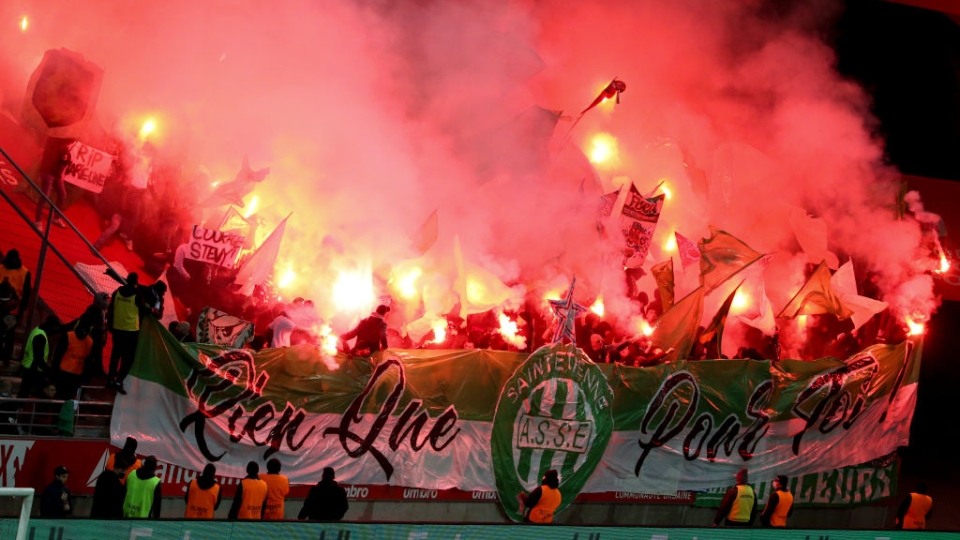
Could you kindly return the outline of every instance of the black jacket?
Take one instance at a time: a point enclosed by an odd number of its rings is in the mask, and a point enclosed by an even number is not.
[[[307,519],[313,521],[340,521],[348,509],[346,490],[335,481],[321,481],[311,488],[298,515],[299,520]]]
[[[90,518],[123,518],[123,504],[126,493],[126,488],[117,474],[111,471],[104,471],[99,476],[95,486]]]

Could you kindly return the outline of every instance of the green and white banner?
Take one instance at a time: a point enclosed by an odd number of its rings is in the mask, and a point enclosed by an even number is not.
[[[794,507],[837,506],[854,506],[890,498],[897,494],[897,481],[899,470],[899,462],[894,453],[884,459],[879,459],[857,466],[852,466],[790,478],[787,488],[794,496]],[[694,505],[702,507],[719,507],[728,486],[714,488],[696,494]],[[751,482],[759,501],[765,501],[773,490],[771,480],[756,482]]]
[[[702,491],[729,485],[736,470],[747,466],[754,481],[768,481],[778,474],[799,477],[865,463],[906,445],[915,402],[921,344],[875,345],[846,360],[822,359],[814,362],[731,360],[674,363],[647,368],[592,364],[579,349],[564,345],[542,348],[531,355],[487,350],[386,350],[371,359],[345,356],[327,357],[318,348],[306,345],[256,352],[198,344],[181,344],[153,320],[144,323],[127,395],[116,399],[110,435],[117,446],[129,435],[140,440],[139,451],[196,471],[213,461],[221,475],[243,477],[246,463],[279,457],[292,484],[316,483],[324,466],[332,466],[343,483],[396,485],[424,489],[498,490],[508,515],[519,517],[512,501],[518,491],[535,488],[545,469],[559,470],[564,501],[571,502],[578,492],[624,491],[673,495],[679,490]]]

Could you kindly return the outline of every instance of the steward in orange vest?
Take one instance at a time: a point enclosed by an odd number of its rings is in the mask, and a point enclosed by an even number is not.
[[[186,506],[185,517],[189,519],[213,519],[215,510],[219,507],[221,500],[221,492],[220,485],[215,481],[216,467],[212,464],[207,464],[199,477],[192,480],[189,485],[185,496]]]
[[[562,502],[562,497],[559,489],[559,475],[556,470],[550,469],[544,475],[541,486],[533,490],[529,495],[521,494],[517,496],[522,508],[527,509],[524,513],[525,521],[534,523],[545,524],[552,523],[555,512]]]
[[[228,515],[228,519],[244,519],[261,520],[263,513],[263,509],[266,503],[267,489],[267,483],[259,478],[259,466],[256,462],[252,461],[247,464],[247,476],[240,482]]]
[[[896,522],[897,528],[905,529],[918,530],[926,528],[926,521],[931,517],[932,511],[932,499],[927,493],[928,488],[926,484],[922,482],[917,484],[915,491],[910,493],[904,500],[898,509]]]
[[[786,527],[787,518],[792,514],[793,496],[787,487],[789,483],[788,478],[783,475],[778,475],[773,482],[774,491],[770,496],[764,509],[760,517],[761,522],[764,526],[775,527]]]

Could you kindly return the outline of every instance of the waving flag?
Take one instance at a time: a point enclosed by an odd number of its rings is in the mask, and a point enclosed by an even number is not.
[[[763,255],[728,233],[711,226],[711,237],[700,242],[701,257],[700,262],[700,280],[706,294],[710,293],[726,280],[753,263],[761,259]]]
[[[793,318],[799,315],[833,314],[840,320],[848,319],[854,312],[843,304],[839,296],[833,289],[831,285],[831,276],[826,261],[820,263],[813,273],[800,289],[781,311],[777,318]]]
[[[645,198],[632,184],[621,212],[621,221],[620,226],[624,239],[624,258],[623,267],[628,268],[634,268],[641,267],[647,255],[666,195],[661,194],[651,198]]]
[[[681,265],[684,270],[689,266],[695,264],[699,264],[700,260],[700,251],[696,243],[680,234],[678,231],[674,233],[681,262]]]
[[[620,94],[625,91],[626,87],[625,83],[615,78],[606,86],[592,103],[579,114],[582,116],[588,111],[608,99],[615,98],[618,105],[620,101]]]
[[[675,284],[673,264],[673,259],[672,258],[652,266],[650,271],[656,282],[660,296],[661,302],[664,310],[670,309],[673,305],[675,294]]]

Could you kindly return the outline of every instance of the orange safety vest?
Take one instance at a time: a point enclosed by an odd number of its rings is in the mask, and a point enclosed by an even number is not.
[[[530,521],[536,523],[552,523],[555,510],[560,506],[562,498],[559,489],[555,489],[545,485],[541,486],[541,495],[540,499],[530,511],[529,516]]]
[[[127,476],[133,471],[141,468],[142,464],[141,459],[136,459],[133,465],[127,467],[121,477],[121,483],[125,485]],[[108,458],[107,462],[105,466],[105,470],[113,470],[115,462],[115,454],[111,454]]]
[[[0,282],[2,282],[3,278],[7,278],[10,284],[16,292],[18,297],[18,301],[17,306],[11,312],[11,314],[18,315],[20,302],[23,297],[23,290],[29,270],[25,266],[21,266],[21,268],[11,270],[0,264]]]
[[[267,493],[267,484],[263,480],[255,479],[245,478],[240,482],[243,488],[240,508],[237,515],[238,519],[261,519],[262,513],[262,509]]]
[[[193,479],[190,483],[188,488],[185,517],[191,519],[214,519],[214,513],[220,490],[220,486],[216,483],[208,489],[200,489],[197,479]]]
[[[82,376],[85,360],[89,355],[92,350],[93,344],[93,338],[89,335],[82,339],[79,339],[74,331],[69,331],[67,334],[68,341],[65,353],[60,363],[60,370],[69,373]]]
[[[290,490],[288,477],[278,474],[261,474],[260,479],[267,483],[266,505],[263,516],[263,520],[282,520],[285,516],[284,500]]]
[[[926,516],[932,507],[932,498],[927,495],[915,493],[911,493],[911,502],[903,521],[903,529],[925,529],[926,521]]]
[[[786,521],[794,499],[791,492],[784,490],[779,490],[775,493],[778,495],[778,501],[777,505],[770,516],[770,526],[775,527],[786,527]]]

